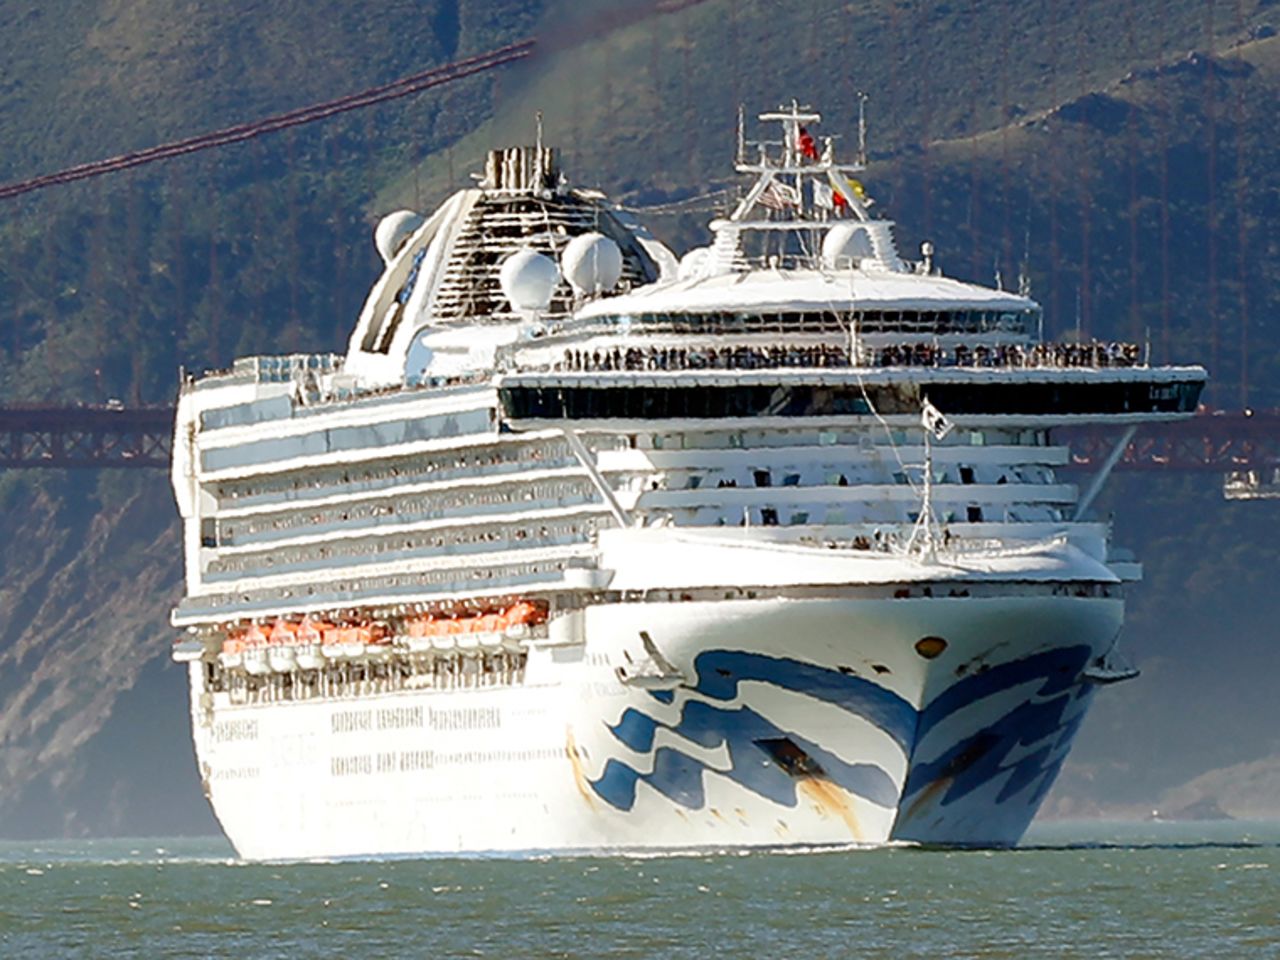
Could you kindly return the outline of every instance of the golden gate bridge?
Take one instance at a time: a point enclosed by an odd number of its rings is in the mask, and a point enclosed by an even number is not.
[[[169,464],[175,410],[166,406],[129,407],[114,405],[64,407],[36,406],[0,408],[0,468],[166,468]],[[1227,473],[1264,470],[1280,465],[1280,410],[1242,412],[1205,410],[1189,421],[1146,425],[1126,443],[1114,469],[1123,470]],[[1073,454],[1068,468],[1091,469],[1101,466],[1120,439],[1123,427],[1072,426],[1054,429],[1055,437],[1069,440]]]

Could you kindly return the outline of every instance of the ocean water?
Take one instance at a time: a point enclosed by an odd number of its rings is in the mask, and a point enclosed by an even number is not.
[[[1035,827],[1020,849],[995,852],[895,848],[820,852],[517,860],[477,859],[252,865],[238,862],[222,840],[128,840],[0,845],[0,958],[308,958],[312,957],[677,958],[727,957],[794,958],[1267,958],[1280,958],[1280,823],[1225,822],[1210,824],[1057,824]]]

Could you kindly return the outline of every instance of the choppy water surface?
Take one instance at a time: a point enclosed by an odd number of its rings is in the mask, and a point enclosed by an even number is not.
[[[1280,956],[1280,824],[1231,823],[1173,825],[1053,825],[1034,829],[1023,849],[1000,852],[947,852],[905,848],[817,853],[524,860],[450,860],[271,865],[241,865],[220,840],[124,841],[0,845],[0,955],[7,958],[318,957],[732,957],[1037,958],[1086,957],[1267,958]]]

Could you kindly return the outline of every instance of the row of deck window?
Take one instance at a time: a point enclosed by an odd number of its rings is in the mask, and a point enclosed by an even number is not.
[[[418,482],[436,482],[504,471],[566,466],[576,462],[567,443],[561,440],[541,440],[533,442],[511,443],[396,459],[312,469],[275,476],[264,476],[224,481],[215,485],[212,491],[222,506],[246,506],[301,494],[309,498],[341,493],[361,492]]]
[[[462,527],[396,535],[379,539],[331,540],[316,544],[214,558],[207,567],[205,579],[223,579],[230,575],[280,573],[310,565],[332,566],[344,562],[390,561],[426,551],[441,554],[486,552],[531,547],[548,547],[580,542],[590,537],[605,522],[597,516],[565,521],[553,521],[515,526],[509,524]]]
[[[592,499],[594,489],[588,479],[581,476],[561,479],[513,483],[500,486],[470,487],[382,500],[335,504],[331,506],[221,520],[217,521],[216,542],[204,546],[232,545],[263,539],[274,539],[269,535],[316,531],[342,525],[405,523],[444,518],[452,513],[467,512],[496,505],[519,504],[522,509],[533,509],[538,505],[571,505]]]

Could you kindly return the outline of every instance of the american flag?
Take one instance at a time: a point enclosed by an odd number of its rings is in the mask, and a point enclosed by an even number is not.
[[[781,210],[800,207],[800,195],[797,189],[787,184],[772,179],[758,197],[757,202],[770,209]]]

